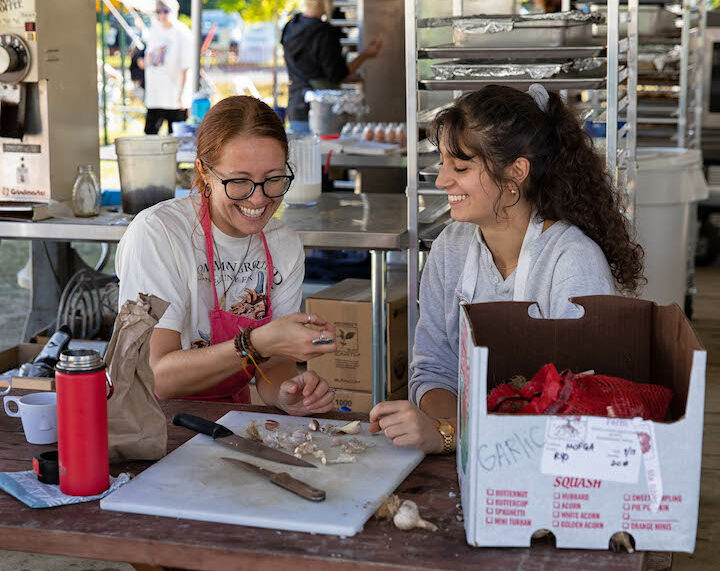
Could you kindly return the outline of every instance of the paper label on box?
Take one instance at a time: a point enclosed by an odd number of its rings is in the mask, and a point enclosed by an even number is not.
[[[545,442],[541,462],[541,473],[591,478],[624,483],[637,483],[642,454],[640,449],[636,427],[631,419],[597,418],[592,417],[560,416],[549,418],[546,425]]]
[[[659,509],[663,493],[663,487],[659,459],[657,451],[657,441],[655,435],[653,423],[637,418],[633,422],[644,463],[647,483],[650,497],[650,503],[651,509],[655,514]]]

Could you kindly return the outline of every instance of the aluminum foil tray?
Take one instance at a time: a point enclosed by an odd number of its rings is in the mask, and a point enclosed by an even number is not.
[[[547,14],[519,16],[487,16],[459,17],[452,21],[452,30],[453,44],[457,46],[474,47],[537,47],[577,45],[585,45],[592,44],[592,25],[603,21],[600,17],[577,11]]]
[[[566,59],[596,57],[605,55],[606,49],[604,45],[567,46],[523,47],[485,47],[457,46],[449,44],[422,48],[418,52],[419,58],[434,59],[443,59],[447,58],[460,59],[479,58],[493,60],[504,60],[515,63],[519,60],[535,60],[540,59],[561,61]]]
[[[585,58],[564,62],[524,62],[520,63],[476,62],[466,62],[460,61],[436,64],[432,66],[435,80],[455,80],[474,79],[487,80],[509,78],[528,78],[537,81],[556,77],[561,74],[584,74],[595,73],[606,66],[605,60],[598,58]]]

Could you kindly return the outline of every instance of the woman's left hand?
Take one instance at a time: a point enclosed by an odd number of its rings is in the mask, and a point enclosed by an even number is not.
[[[371,424],[369,428],[369,432],[378,432],[383,430],[386,436],[391,439],[396,446],[416,446],[426,453],[440,453],[443,448],[443,438],[438,430],[436,421],[409,401],[386,401],[376,405],[370,412],[369,417]]]
[[[302,416],[325,413],[333,408],[334,392],[329,389],[328,384],[313,372],[305,372],[285,381],[280,385],[276,402],[277,407],[294,416]]]

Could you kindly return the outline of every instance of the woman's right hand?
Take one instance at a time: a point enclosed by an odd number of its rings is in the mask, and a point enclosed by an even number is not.
[[[253,330],[250,335],[250,341],[258,353],[264,357],[278,356],[301,362],[329,353],[336,352],[335,333],[335,328],[333,324],[326,321],[317,315],[298,312],[275,319],[264,325]],[[334,341],[326,344],[312,344],[313,341],[321,338]],[[323,331],[318,331],[307,326],[312,325],[322,327]]]

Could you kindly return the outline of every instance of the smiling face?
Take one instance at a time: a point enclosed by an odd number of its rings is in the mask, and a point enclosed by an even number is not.
[[[498,187],[491,179],[481,159],[475,156],[468,160],[464,160],[451,156],[445,143],[441,138],[439,146],[442,164],[435,184],[437,188],[444,190],[448,195],[448,199],[451,209],[451,216],[454,220],[464,222],[471,222],[481,226],[496,222],[495,205],[501,193]]]
[[[208,167],[221,179],[238,178],[246,178],[258,182],[262,182],[271,176],[286,175],[286,156],[284,148],[278,140],[269,137],[247,136],[238,136],[228,141],[223,148],[218,161]],[[282,198],[267,198],[258,185],[250,198],[242,200],[231,200],[226,194],[222,183],[198,163],[198,168],[203,174],[203,180],[211,187],[210,204],[211,220],[223,233],[237,237],[260,233],[279,206]]]

